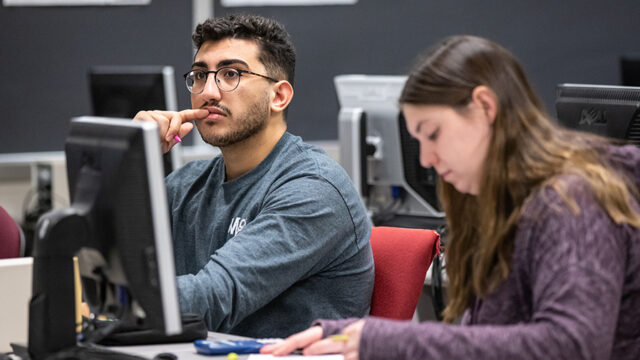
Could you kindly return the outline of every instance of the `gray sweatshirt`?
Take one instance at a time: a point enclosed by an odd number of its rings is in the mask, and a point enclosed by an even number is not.
[[[273,150],[256,168],[238,178],[225,182],[225,167],[221,155],[209,161],[191,162],[168,176],[167,183],[179,294],[180,311],[203,315],[210,330],[254,337],[284,337],[308,327],[314,318],[324,317],[337,319],[352,316],[363,316],[368,313],[373,285],[373,261],[369,239],[371,226],[362,203],[346,172],[323,152],[305,143],[298,137],[285,133]]]
[[[581,210],[575,216],[554,189],[546,188],[532,195],[516,231],[512,266],[509,276],[496,291],[483,300],[478,299],[463,317],[461,326],[430,322],[414,323],[368,318],[363,329],[360,351],[360,360],[385,359],[640,359],[640,230],[626,225],[616,225],[598,204],[593,193],[584,180],[575,176],[564,176],[570,197],[574,198]],[[630,176],[640,189],[640,149],[632,146],[612,148],[611,158],[616,167]],[[338,332],[355,319],[337,321],[320,321],[326,335]]]

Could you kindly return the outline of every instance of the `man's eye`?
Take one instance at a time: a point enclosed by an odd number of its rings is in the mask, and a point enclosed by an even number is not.
[[[227,69],[222,72],[222,76],[227,79],[233,79],[238,76],[238,72],[235,70],[231,69]]]
[[[193,75],[194,79],[199,81],[204,80],[206,79],[207,75],[205,72],[199,71],[195,71]]]

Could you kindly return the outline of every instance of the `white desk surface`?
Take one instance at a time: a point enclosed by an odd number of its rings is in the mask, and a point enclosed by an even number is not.
[[[141,356],[151,359],[159,353],[171,353],[177,356],[179,360],[198,359],[208,359],[210,360],[227,359],[226,355],[220,356],[200,355],[196,351],[192,341],[188,343],[164,344],[148,345],[122,346],[108,347],[113,350]],[[208,332],[208,339],[213,340],[240,339],[248,339],[245,337],[213,332]],[[239,355],[237,360],[247,359],[249,355]]]
[[[161,353],[170,353],[176,356],[180,360],[198,359],[221,360],[228,360],[228,355],[217,356],[203,355],[197,353],[192,341],[187,343],[164,344],[144,345],[120,346],[109,346],[108,349],[128,354],[140,356],[151,360],[157,355]],[[208,332],[208,340],[246,339],[251,339],[246,337],[232,335],[214,332]],[[321,358],[325,360],[345,360],[341,355],[324,355],[322,356],[313,356],[308,359],[317,359]],[[238,360],[247,360],[251,355],[247,354],[245,355],[238,355]],[[10,359],[20,360],[20,358],[14,355],[10,355]],[[296,356],[290,356],[297,358],[302,357],[300,354]],[[283,359],[289,358],[287,355]]]

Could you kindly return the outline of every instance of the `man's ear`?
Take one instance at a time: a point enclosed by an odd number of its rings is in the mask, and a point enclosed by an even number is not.
[[[471,96],[472,100],[475,104],[479,105],[482,110],[487,117],[490,124],[494,122],[497,114],[498,108],[498,104],[497,97],[491,88],[485,85],[481,85],[474,88]]]
[[[292,85],[288,81],[284,80],[280,81],[273,86],[273,96],[270,107],[273,112],[283,112],[287,107],[291,101],[294,93]]]

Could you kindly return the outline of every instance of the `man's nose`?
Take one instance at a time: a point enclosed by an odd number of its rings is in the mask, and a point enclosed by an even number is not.
[[[221,90],[218,88],[214,74],[210,74],[207,78],[204,87],[203,92],[200,94],[203,96],[208,100],[209,99],[213,99],[220,100],[221,96]]]

